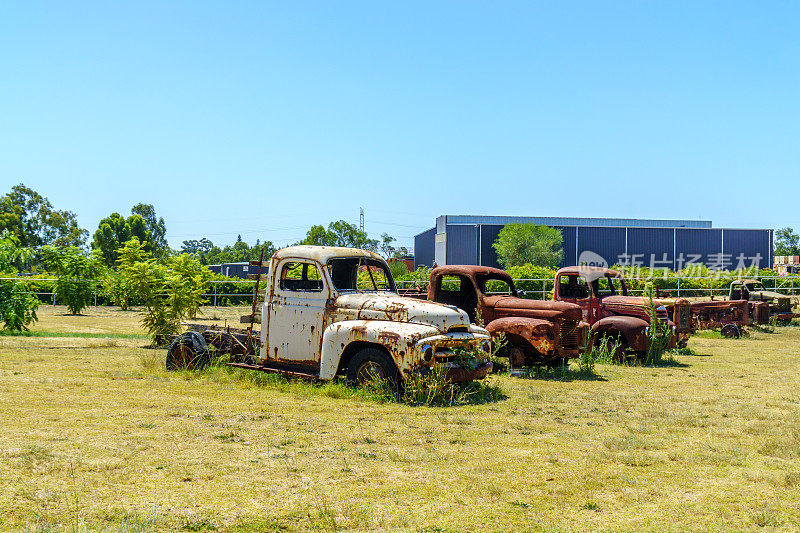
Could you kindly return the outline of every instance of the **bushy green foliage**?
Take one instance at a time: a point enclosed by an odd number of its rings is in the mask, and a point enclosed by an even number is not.
[[[146,231],[149,236],[148,242],[154,257],[160,260],[169,254],[169,249],[166,237],[166,226],[163,217],[157,217],[154,206],[151,204],[140,203],[133,206],[131,210],[131,215],[138,215],[142,217]]]
[[[135,236],[145,247],[148,251],[152,253],[151,235],[147,228],[143,217],[137,213],[126,218],[116,212],[101,220],[93,238],[92,247],[100,256],[107,266],[114,266],[118,258],[118,251],[123,245]]]
[[[800,236],[790,227],[785,227],[775,231],[774,255],[779,256],[796,255],[800,255]]]
[[[214,264],[242,262],[253,260],[260,260],[262,247],[264,251],[263,256],[264,262],[269,261],[276,249],[271,241],[265,241],[262,246],[259,240],[251,247],[239,237],[234,244],[220,248],[207,239],[184,241],[181,250],[185,253],[192,255],[196,255],[201,264],[205,265]]]
[[[389,267],[393,277],[396,281],[404,277],[409,274],[409,270],[405,263],[398,261],[394,261],[389,263]]]
[[[24,285],[22,281],[14,280],[16,281],[3,281],[0,285],[0,318],[3,322],[3,329],[11,331],[27,331],[30,324],[38,319],[36,312],[39,305],[39,300]]]
[[[297,244],[307,245],[338,246],[364,249],[373,251],[377,251],[379,247],[379,243],[377,239],[369,239],[367,233],[361,230],[358,226],[342,220],[329,223],[327,230],[322,225],[315,225],[310,228],[305,238]]]
[[[0,280],[0,318],[3,322],[3,329],[13,331],[28,330],[28,326],[37,319],[36,310],[39,304],[38,299],[28,290],[23,282],[19,280]],[[16,275],[15,263],[30,257],[30,250],[21,246],[19,238],[6,229],[0,233],[0,277],[12,276]]]
[[[560,265],[563,257],[563,239],[561,230],[542,225],[513,223],[503,226],[493,246],[497,254],[499,263],[505,268],[529,263],[534,265],[553,268]]]
[[[56,210],[47,198],[22,183],[13,187],[10,192],[0,198],[0,230],[7,229],[18,237],[22,246],[34,248],[43,245],[66,246],[82,246],[88,233],[78,226],[76,215],[71,211]]]
[[[137,237],[133,237],[117,250],[117,269],[107,269],[102,281],[103,287],[103,294],[114,304],[119,306],[123,310],[128,310],[134,299],[135,290],[130,279],[126,274],[126,268],[131,266],[135,263],[150,259],[152,255]]]
[[[184,318],[196,316],[203,299],[203,295],[212,276],[210,271],[199,263],[196,257],[185,254],[169,257],[165,263],[156,263],[151,257],[146,257],[141,260],[120,264],[120,270],[129,281],[132,296],[143,305],[141,325],[157,340],[178,333],[181,328],[180,323]]]
[[[68,247],[60,248],[48,246],[42,249],[46,264],[57,276],[55,291],[58,297],[73,315],[77,315],[92,301],[95,291],[95,281],[103,273],[103,268],[99,258],[95,255],[85,255],[81,249],[74,247]]]

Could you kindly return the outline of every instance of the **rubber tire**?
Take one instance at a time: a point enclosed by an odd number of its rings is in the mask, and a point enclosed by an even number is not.
[[[382,350],[375,348],[364,348],[355,354],[348,364],[347,371],[347,381],[351,384],[360,384],[365,381],[359,378],[359,372],[364,365],[368,363],[378,364],[381,367],[384,378],[391,383],[400,384],[400,374],[393,360]]]
[[[738,339],[741,335],[739,328],[734,324],[725,324],[720,330],[721,336],[728,338],[734,338]]]
[[[174,370],[197,369],[202,367],[209,363],[210,359],[210,355],[205,338],[199,332],[193,331],[189,331],[178,336],[171,344],[167,351],[166,360],[166,369],[170,371]],[[178,352],[179,348],[189,348],[191,359],[185,363],[178,359]]]

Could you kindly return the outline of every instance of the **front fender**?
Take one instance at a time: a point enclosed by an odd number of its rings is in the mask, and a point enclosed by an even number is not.
[[[518,317],[507,317],[492,321],[486,326],[487,331],[494,337],[500,334],[504,334],[523,338],[539,353],[546,356],[551,355],[555,347],[555,340],[556,334],[554,325],[549,321],[541,319]]]
[[[649,326],[649,322],[637,317],[625,316],[612,316],[600,319],[591,326],[592,338],[594,338],[599,334],[609,332],[618,332],[622,334],[626,341],[629,348],[635,351],[646,351],[648,339],[645,330]]]
[[[387,350],[397,366],[401,374],[413,367],[418,362],[413,360],[416,355],[415,346],[420,339],[436,335],[440,332],[434,327],[418,324],[378,320],[347,320],[334,323],[328,326],[323,333],[320,366],[320,379],[325,380],[331,379],[336,375],[342,355],[346,347],[353,342],[365,342],[382,346]]]

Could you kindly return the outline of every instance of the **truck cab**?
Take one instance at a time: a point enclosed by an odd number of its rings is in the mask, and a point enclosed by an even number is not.
[[[649,299],[629,295],[626,281],[620,273],[611,269],[595,267],[574,266],[560,269],[556,274],[553,300],[574,303],[581,307],[584,319],[591,325],[592,340],[605,335],[619,339],[623,347],[637,353],[644,353],[649,345],[647,330],[650,324],[650,304]],[[654,301],[658,320],[669,324],[674,332],[672,344],[685,343],[692,331],[691,316],[689,302],[684,299],[660,299]]]

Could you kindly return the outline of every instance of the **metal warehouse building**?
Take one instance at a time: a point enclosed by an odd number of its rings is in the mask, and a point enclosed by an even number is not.
[[[553,227],[562,230],[564,257],[562,266],[576,265],[603,260],[609,265],[620,264],[638,265],[675,270],[696,263],[702,263],[711,268],[728,270],[755,265],[761,268],[772,268],[772,229],[742,229],[712,228],[712,221],[690,220],[654,220],[632,219],[442,215],[437,218],[434,227],[415,236],[415,266],[427,266],[451,264],[469,264],[499,267],[493,245],[504,225],[511,223],[529,223]]]

